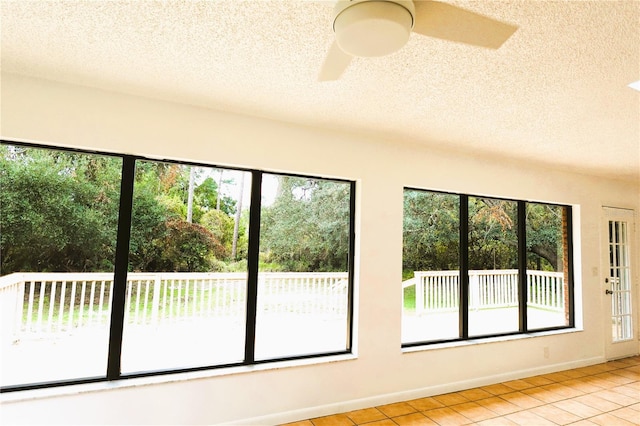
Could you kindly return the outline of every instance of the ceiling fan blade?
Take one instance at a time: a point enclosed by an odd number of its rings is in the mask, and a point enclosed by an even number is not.
[[[416,16],[413,32],[436,38],[494,49],[498,49],[517,29],[517,26],[498,21],[487,17],[449,4],[436,1],[426,1],[418,0],[414,1]]]
[[[346,53],[342,51],[335,41],[334,41],[329,50],[318,77],[318,81],[329,81],[336,80],[340,77],[352,60],[352,57]]]

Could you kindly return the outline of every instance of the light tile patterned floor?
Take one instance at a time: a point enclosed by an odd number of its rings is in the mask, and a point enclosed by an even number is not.
[[[465,425],[469,424],[490,425],[594,425],[610,426],[621,425],[640,425],[640,355],[602,364],[538,376],[451,393],[369,408],[287,424],[286,426],[331,426],[354,425],[381,426],[412,425]]]

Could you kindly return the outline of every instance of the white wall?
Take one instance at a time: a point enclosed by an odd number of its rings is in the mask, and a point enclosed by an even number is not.
[[[353,179],[358,182],[356,301],[357,358],[274,368],[236,369],[232,371],[129,380],[117,383],[3,394],[2,421],[6,423],[111,424],[217,424],[225,422],[268,423],[283,422],[441,392],[602,361],[604,356],[603,292],[600,287],[599,236],[602,204],[639,209],[639,183],[611,181],[522,163],[462,156],[439,148],[378,141],[356,135],[309,128],[10,75],[2,75],[1,134],[3,138],[165,158],[194,160],[207,163]],[[405,353],[400,350],[402,213],[403,186],[572,204],[577,207],[574,219],[577,301],[585,312],[576,319],[584,331]],[[549,347],[550,357],[545,360],[542,348]]]

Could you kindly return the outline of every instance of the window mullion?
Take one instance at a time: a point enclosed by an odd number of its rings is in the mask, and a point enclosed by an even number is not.
[[[252,171],[252,178],[249,227],[249,236],[247,254],[248,271],[247,280],[247,295],[246,318],[245,343],[245,351],[244,364],[250,364],[255,361],[255,342],[256,328],[257,298],[260,234],[261,206],[262,172],[256,171]]]
[[[131,225],[135,168],[135,158],[131,156],[124,156],[123,158],[118,223],[112,301],[107,369],[107,380],[119,379],[121,372],[121,356],[125,309],[128,262]]]
[[[526,231],[526,210],[527,204],[523,201],[518,201],[517,226],[518,252],[518,297],[519,319],[519,330],[522,334],[528,330],[527,315],[528,286],[527,285],[527,254]]]
[[[469,316],[469,264],[468,260],[469,246],[469,226],[468,228],[469,217],[468,196],[461,194],[460,199],[459,213],[460,243],[459,251],[460,275],[459,280],[460,284],[459,291],[459,334],[461,339],[467,339],[469,336],[469,326],[468,322]]]

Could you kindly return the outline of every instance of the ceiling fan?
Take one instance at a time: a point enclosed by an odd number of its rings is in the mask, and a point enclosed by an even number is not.
[[[353,57],[370,57],[387,55],[396,51],[406,44],[412,32],[445,40],[494,49],[498,48],[516,31],[517,27],[440,1],[426,0],[339,0],[334,9],[333,29],[335,34],[335,40],[330,48],[319,75],[319,81],[337,80],[348,66]]]

